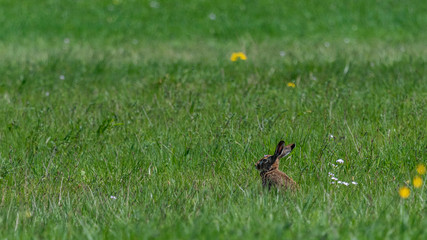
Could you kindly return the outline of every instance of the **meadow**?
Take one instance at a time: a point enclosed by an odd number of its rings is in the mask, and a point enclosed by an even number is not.
[[[427,5],[424,0],[405,1],[337,0],[196,1],[76,0],[0,0],[0,239],[323,239],[427,239],[427,191],[424,176],[416,172],[417,165],[426,164],[427,102]],[[297,181],[301,189],[295,193],[263,190],[254,163],[266,154],[272,154],[280,139],[297,144],[290,156],[281,160],[280,169]],[[233,52],[243,52],[248,60],[230,61]],[[411,195],[404,199],[398,194],[401,186],[408,186]],[[421,187],[415,187],[412,181],[419,174],[423,180]]]

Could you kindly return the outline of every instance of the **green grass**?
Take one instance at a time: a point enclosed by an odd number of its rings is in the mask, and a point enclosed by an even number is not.
[[[397,190],[416,175],[415,168],[418,163],[426,163],[427,49],[426,43],[427,5],[421,0],[409,3],[397,1],[227,1],[158,1],[158,8],[150,8],[150,1],[16,1],[0,0],[0,134],[0,239],[121,239],[278,239],[423,239],[427,238],[426,185],[416,190],[410,183],[411,197],[401,200]],[[263,190],[254,163],[265,154],[271,154],[280,138],[297,145],[290,157],[282,160],[280,168],[300,184],[300,192],[290,193]],[[358,185],[332,185],[328,172],[332,172],[342,181],[357,181]],[[235,51],[245,51],[248,61],[230,62],[229,57]],[[338,167],[332,166],[339,157],[346,162]],[[287,87],[288,82],[296,83],[296,88]],[[216,20],[208,19],[211,13],[215,14]]]

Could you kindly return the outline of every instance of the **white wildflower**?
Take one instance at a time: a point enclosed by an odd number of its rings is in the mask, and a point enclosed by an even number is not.
[[[65,76],[64,75],[60,75],[59,78],[60,80],[64,80],[65,78]]]
[[[328,172],[329,177],[330,176],[334,176],[334,174],[330,172]]]
[[[282,57],[286,56],[286,52],[284,51],[280,51],[279,53],[281,57]]]
[[[112,195],[111,197],[110,195],[110,199],[116,200],[117,198],[116,197]]]
[[[352,184],[357,185],[358,183],[354,181],[352,181]]]
[[[330,179],[337,181],[335,180],[339,180],[337,178],[333,177]]]
[[[155,1],[151,1],[150,3],[150,7],[153,8],[159,8],[160,5],[159,2]]]
[[[69,44],[70,43],[70,39],[69,38],[65,38],[64,41],[65,44]]]
[[[208,17],[209,17],[209,19],[213,21],[216,20],[216,14],[212,13],[210,13]]]
[[[336,162],[341,164],[344,163],[344,160],[340,159],[339,158]]]

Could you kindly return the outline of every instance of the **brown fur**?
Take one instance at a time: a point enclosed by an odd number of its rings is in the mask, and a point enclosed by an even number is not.
[[[267,155],[263,158],[258,161],[255,165],[257,169],[260,173],[261,178],[263,187],[268,187],[269,190],[273,186],[279,188],[294,190],[298,188],[297,183],[283,172],[279,170],[279,160],[289,154],[295,146],[295,144],[290,144],[286,146],[284,145],[284,141],[280,141],[276,148],[275,155]]]

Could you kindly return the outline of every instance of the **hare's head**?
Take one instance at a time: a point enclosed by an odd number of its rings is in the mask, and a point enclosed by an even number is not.
[[[279,159],[284,157],[288,155],[292,150],[295,146],[295,144],[293,143],[285,146],[285,142],[284,141],[280,141],[277,146],[274,155],[266,155],[255,164],[256,169],[261,172],[266,171],[268,171],[276,169],[279,167]]]

